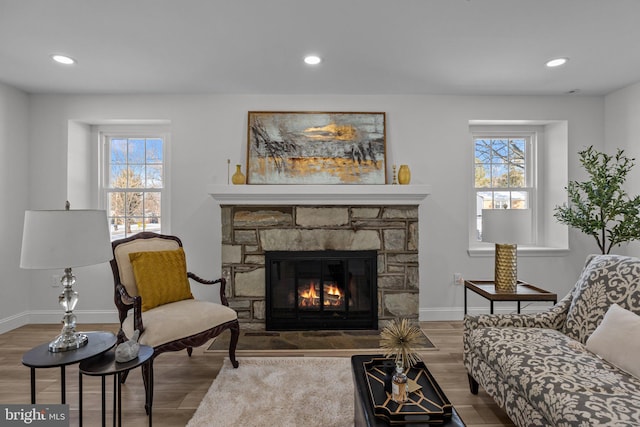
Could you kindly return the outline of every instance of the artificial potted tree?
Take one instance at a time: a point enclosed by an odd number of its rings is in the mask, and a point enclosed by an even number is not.
[[[561,206],[556,206],[554,216],[559,221],[594,237],[602,254],[608,254],[613,247],[636,240],[640,240],[640,195],[630,198],[623,188],[628,172],[633,168],[635,159],[624,156],[624,150],[618,149],[614,156],[599,152],[591,146],[579,152],[580,162],[591,178],[586,181],[570,181],[567,188],[569,203]]]

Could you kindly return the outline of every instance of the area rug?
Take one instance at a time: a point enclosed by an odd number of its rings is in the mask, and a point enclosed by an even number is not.
[[[247,357],[238,359],[240,368],[234,369],[228,359],[224,360],[223,366],[191,419],[186,427],[262,427],[266,426],[303,427],[315,426],[334,427],[352,427],[354,418],[354,388],[352,378],[350,358],[311,357],[263,358]]]
[[[245,330],[240,332],[240,336],[236,350],[237,355],[246,355],[250,356],[288,353],[295,354],[302,352],[306,354],[323,353],[328,351],[343,350],[346,356],[349,351],[357,351],[361,353],[380,353],[380,331],[359,330],[339,331],[259,331]],[[230,333],[223,333],[214,340],[204,352],[227,354],[228,350],[230,337]],[[422,344],[416,349],[419,351],[435,350],[435,346],[423,332]]]

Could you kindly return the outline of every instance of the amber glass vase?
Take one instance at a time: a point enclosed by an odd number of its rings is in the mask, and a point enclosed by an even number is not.
[[[408,165],[401,165],[398,171],[398,183],[404,185],[409,184],[411,179],[411,173],[409,168]]]
[[[232,176],[232,183],[236,185],[243,184],[245,184],[246,180],[246,176],[242,173],[241,169],[241,165],[237,164],[239,165],[236,165],[236,170],[234,174]]]

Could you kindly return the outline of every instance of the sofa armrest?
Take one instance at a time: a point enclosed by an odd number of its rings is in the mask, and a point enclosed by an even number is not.
[[[543,328],[560,330],[565,323],[570,306],[573,299],[573,290],[557,303],[557,304],[545,311],[537,313],[517,314],[494,314],[472,315],[465,315],[464,320],[463,345],[464,350],[463,357],[466,366],[470,366],[467,362],[471,348],[469,334],[476,329],[486,327],[504,327]]]
[[[559,330],[565,322],[570,305],[573,298],[572,292],[552,307],[545,311],[537,313],[517,314],[494,314],[472,315],[465,315],[464,322],[464,327],[465,331],[475,329],[481,327],[519,327],[546,328]]]

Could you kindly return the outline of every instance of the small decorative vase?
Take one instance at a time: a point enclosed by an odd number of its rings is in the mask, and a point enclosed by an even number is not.
[[[237,164],[239,165],[236,165],[236,172],[233,174],[232,179],[232,183],[235,185],[245,184],[246,180],[245,176],[241,171],[241,165]]]
[[[411,179],[411,173],[409,168],[408,165],[401,165],[398,171],[398,183],[404,185],[409,184]]]
[[[398,361],[396,367],[396,371],[392,378],[392,391],[391,396],[393,401],[400,404],[404,403],[408,401],[408,392],[407,387],[408,379],[404,371],[402,362]]]
[[[515,293],[517,289],[517,244],[495,244],[495,274],[494,272],[495,291],[505,293]]]

